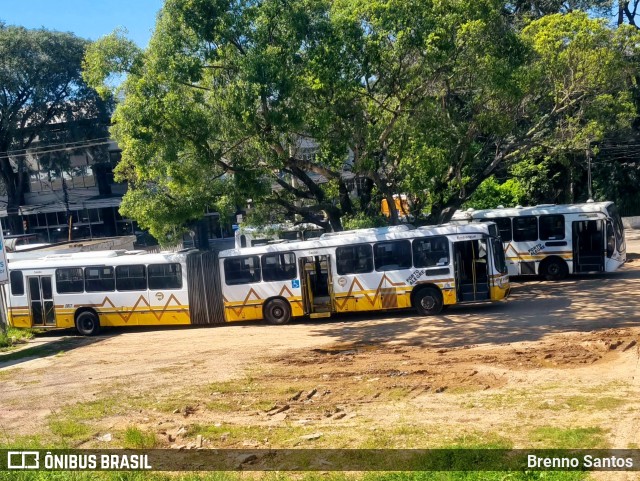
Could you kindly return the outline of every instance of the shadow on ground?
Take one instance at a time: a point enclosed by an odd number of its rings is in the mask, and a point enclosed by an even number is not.
[[[333,337],[336,343],[352,345],[391,342],[408,345],[419,345],[433,347],[456,347],[483,344],[496,344],[538,340],[547,335],[568,332],[586,332],[603,329],[635,327],[639,325],[640,317],[640,271],[631,270],[599,275],[573,277],[561,282],[530,281],[515,283],[510,299],[499,303],[453,306],[438,316],[418,317],[413,310],[391,315],[389,313],[343,316],[319,326],[309,326],[316,336]]]

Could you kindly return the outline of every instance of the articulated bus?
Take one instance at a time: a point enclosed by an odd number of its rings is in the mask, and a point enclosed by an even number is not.
[[[186,256],[182,254],[142,254],[138,251],[99,251],[78,253],[50,255],[39,259],[13,261],[9,263],[9,283],[5,295],[9,324],[15,327],[64,328],[75,327],[82,335],[96,334],[101,326],[166,325],[190,323],[187,287]]]
[[[236,321],[263,319],[272,324],[284,324],[294,317],[329,317],[332,313],[381,310],[415,307],[422,315],[437,314],[446,306],[462,303],[502,300],[509,292],[509,281],[503,252],[495,224],[466,224],[414,229],[408,227],[372,229],[325,235],[320,239],[214,252],[193,251],[173,253],[148,254],[137,251],[108,251],[51,255],[43,258],[9,262],[10,282],[4,291],[10,324],[16,327],[75,328],[83,335],[94,335],[104,326],[219,324]]]
[[[470,224],[417,228],[381,228],[326,234],[315,240],[221,251],[219,261],[225,316],[226,321],[263,319],[272,324],[284,324],[294,316],[329,317],[333,313],[383,310],[414,307],[421,315],[437,314],[446,306],[462,303],[501,300],[508,295],[509,281],[501,243],[494,224]]]
[[[456,212],[452,222],[492,222],[497,224],[501,238],[504,244],[505,254],[510,275],[539,275],[549,280],[560,280],[573,273],[611,272],[619,268],[626,260],[626,249],[623,222],[613,202],[588,202],[582,204],[560,205],[540,205],[532,207],[502,208]]]

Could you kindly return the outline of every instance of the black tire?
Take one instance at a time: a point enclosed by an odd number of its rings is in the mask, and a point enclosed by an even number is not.
[[[92,336],[97,334],[100,330],[100,323],[98,317],[94,312],[88,311],[84,311],[77,316],[76,323],[76,328],[79,333],[84,336]]]
[[[556,258],[551,258],[546,261],[541,265],[540,272],[541,276],[547,280],[552,281],[558,281],[563,279],[567,277],[568,273],[568,268],[566,263],[564,260]]]
[[[443,309],[443,300],[441,292],[435,288],[429,287],[420,290],[415,294],[413,302],[414,302],[414,306],[420,315],[435,315],[440,313]]]
[[[280,325],[288,323],[291,318],[291,309],[289,303],[282,299],[273,299],[266,304],[263,309],[263,316],[267,323],[274,325]]]

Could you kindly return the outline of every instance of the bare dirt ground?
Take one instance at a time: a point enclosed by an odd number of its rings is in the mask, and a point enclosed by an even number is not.
[[[628,241],[629,262],[618,273],[579,277],[556,283],[533,280],[515,282],[511,299],[499,304],[455,307],[434,318],[418,317],[411,311],[370,316],[348,316],[320,322],[303,321],[284,326],[241,324],[212,328],[113,330],[89,339],[58,332],[39,336],[20,354],[0,354],[0,444],[13,443],[36,435],[41,442],[91,447],[127,446],[127,428],[143,432],[151,444],[176,448],[219,447],[435,447],[447,445],[486,445],[522,448],[571,447],[635,448],[640,446],[640,353],[640,239]]]

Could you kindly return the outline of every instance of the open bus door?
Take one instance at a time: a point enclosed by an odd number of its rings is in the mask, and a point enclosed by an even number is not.
[[[330,269],[330,255],[318,255],[316,256],[301,257],[299,260],[299,268],[301,275],[304,310],[311,318],[330,317],[333,309],[333,294],[332,281]]]
[[[29,299],[29,311],[31,319],[31,325],[37,327],[56,327],[55,306],[52,289],[52,276],[28,276],[27,280]]]
[[[604,230],[605,226],[603,220],[583,220],[572,222],[573,254],[574,272],[578,273],[583,272],[600,272],[604,271],[604,260],[606,251]]]
[[[490,299],[489,279],[488,248],[486,237],[473,240],[456,241],[453,243],[454,255],[454,266],[456,289],[457,302],[470,302]]]

